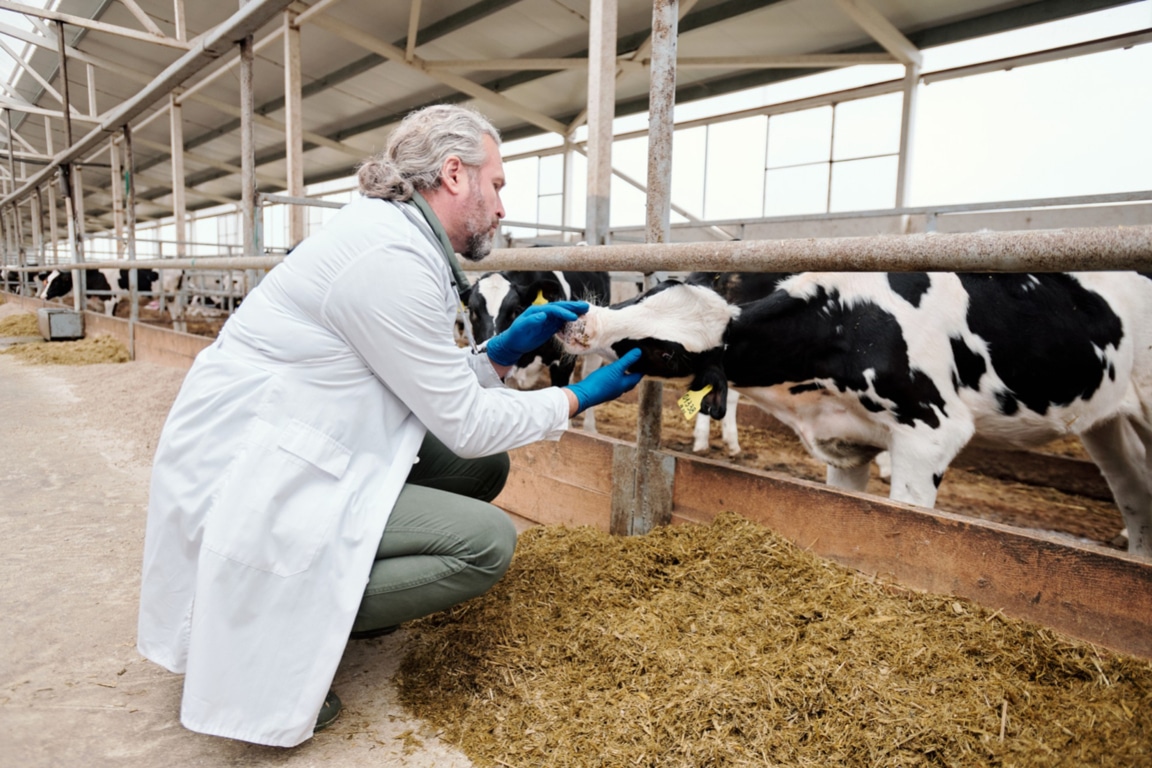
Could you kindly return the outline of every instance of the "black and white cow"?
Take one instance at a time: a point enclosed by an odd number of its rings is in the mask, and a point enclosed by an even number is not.
[[[794,273],[693,272],[685,278],[685,282],[710,288],[719,294],[729,303],[739,306],[764,297],[773,292],[780,281]],[[737,421],[739,390],[729,388],[725,413],[721,421],[721,438],[728,456],[734,458],[741,454]],[[712,417],[700,411],[695,417],[694,430],[693,452],[699,454],[707,453],[709,449]]]
[[[86,291],[109,293],[108,297],[102,298],[105,314],[113,315],[117,304],[121,299],[129,295],[129,269],[98,269],[86,271],[85,285]],[[65,296],[73,290],[72,271],[54,270],[45,278],[37,298],[48,300]],[[151,291],[153,283],[159,281],[159,274],[154,270],[137,270],[137,287],[139,291]]]
[[[880,451],[890,451],[892,499],[932,508],[939,484],[951,461],[968,442],[1030,448],[1068,434],[1078,435],[1106,478],[1127,525],[1129,552],[1152,559],[1152,275],[1101,272],[1052,274],[801,273],[784,279],[770,295],[737,308],[706,287],[673,282],[662,284],[634,300],[605,309],[594,309],[560,333],[568,352],[599,352],[611,359],[637,346],[645,352],[635,369],[660,378],[688,381],[691,390],[713,387],[701,400],[701,411],[722,418],[729,384],[793,429],[810,453],[828,464],[828,483],[852,491],[865,489],[869,463]]]
[[[32,272],[26,273],[22,280],[22,273],[10,268],[5,267],[0,269],[0,289],[15,294],[19,294],[24,290],[34,295],[38,290],[39,282],[37,274]],[[22,289],[22,283],[26,286]]]
[[[609,304],[610,280],[608,272],[558,271],[508,271],[484,273],[465,293],[468,329],[473,341],[478,344],[507,329],[522,312],[533,304],[566,300],[578,300],[601,306]],[[521,389],[532,389],[546,385],[565,386],[571,382],[577,358],[564,352],[557,339],[551,339],[535,350],[522,356],[511,369],[505,379],[511,386]],[[591,356],[584,361],[583,375],[587,375],[598,365],[599,359]],[[594,430],[594,415],[586,412],[584,423],[585,429]]]

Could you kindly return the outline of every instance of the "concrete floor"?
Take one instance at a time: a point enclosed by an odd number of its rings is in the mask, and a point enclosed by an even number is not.
[[[197,734],[183,729],[177,720],[182,679],[142,659],[135,649],[137,599],[151,448],[183,372],[142,363],[71,368],[27,365],[0,354],[0,658],[0,766],[40,767],[311,766],[471,766],[463,755],[440,742],[399,707],[390,680],[402,654],[405,633],[349,645],[334,685],[344,702],[344,711],[333,727],[292,750],[256,746]],[[108,417],[117,419],[116,429],[107,428]]]

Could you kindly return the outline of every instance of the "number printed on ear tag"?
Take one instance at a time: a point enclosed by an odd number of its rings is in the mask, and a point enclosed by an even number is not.
[[[536,298],[532,303],[532,305],[541,305],[549,303],[547,299],[545,298],[542,290],[539,290]]]
[[[699,390],[689,391],[682,396],[677,402],[678,406],[686,419],[689,420],[696,416],[700,410],[702,399],[713,389],[712,385],[707,385]]]

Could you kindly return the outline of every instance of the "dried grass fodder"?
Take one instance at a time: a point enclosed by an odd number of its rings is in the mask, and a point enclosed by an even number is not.
[[[41,336],[38,320],[36,315],[29,313],[19,313],[0,318],[0,336],[12,337]]]
[[[797,548],[763,527],[727,512],[709,526],[673,526],[638,537],[612,537],[589,528],[540,527],[524,532],[512,567],[500,584],[484,597],[416,623],[396,679],[403,703],[481,766],[660,766],[1124,766],[1152,766],[1152,663],[1116,655],[952,597],[921,594],[878,583]]]
[[[114,337],[106,335],[99,335],[94,337],[68,342],[38,342],[16,345],[1,352],[35,364],[62,365],[83,365],[105,363],[121,363],[130,361],[130,355],[126,346]]]

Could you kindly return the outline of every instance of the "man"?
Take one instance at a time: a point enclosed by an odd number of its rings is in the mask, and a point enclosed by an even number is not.
[[[191,730],[263,744],[293,747],[333,720],[341,705],[329,688],[348,638],[385,633],[401,623],[482,594],[504,575],[515,547],[515,531],[503,512],[487,503],[499,493],[508,474],[507,450],[541,439],[558,439],[573,414],[630,390],[641,376],[625,371],[636,359],[628,357],[571,387],[524,392],[503,388],[500,377],[521,356],[588,308],[576,301],[534,307],[483,350],[460,350],[453,341],[454,318],[466,283],[453,252],[478,260],[490,250],[503,209],[499,194],[504,181],[497,131],[479,114],[457,106],[436,106],[411,114],[394,130],[384,151],[360,167],[361,197],[344,208],[324,230],[302,242],[251,294],[189,371],[163,429],[154,461],[144,553],[138,645],[142,655],[185,676],[180,720]]]

